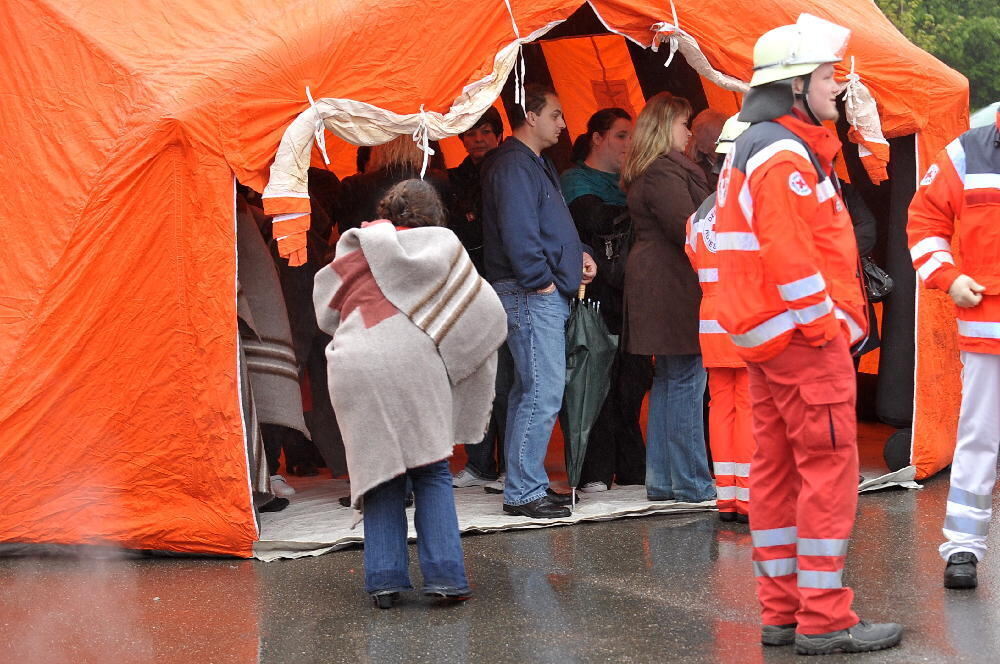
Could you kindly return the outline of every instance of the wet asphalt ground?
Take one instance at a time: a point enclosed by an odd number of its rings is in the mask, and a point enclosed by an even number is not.
[[[759,643],[759,621],[750,562],[751,543],[747,526],[720,523],[714,513],[655,517],[463,537],[466,562],[475,597],[465,604],[443,607],[412,593],[391,611],[375,610],[362,589],[362,550],[355,548],[314,558],[268,563],[227,559],[136,559],[116,556],[0,559],[0,662],[23,664],[58,662],[255,663],[295,664],[317,662],[716,662],[745,664],[798,661],[791,648],[763,648]],[[1000,559],[989,557],[980,564],[980,587],[974,591],[946,591],[941,584],[943,564],[937,553],[947,488],[947,471],[925,482],[921,491],[894,490],[862,495],[844,580],[856,590],[855,610],[865,619],[903,622],[907,630],[901,647],[873,654],[825,657],[821,662],[1000,662]],[[885,472],[875,452],[862,453],[863,471],[868,477]],[[411,576],[419,583],[415,558]]]

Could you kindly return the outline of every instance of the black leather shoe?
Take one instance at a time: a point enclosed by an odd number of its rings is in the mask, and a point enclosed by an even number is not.
[[[734,522],[737,520],[737,516],[736,512],[725,512],[719,511],[718,516],[719,520],[723,522]]]
[[[551,504],[561,506],[568,506],[572,504],[572,495],[559,493],[550,488],[546,489],[546,497]],[[581,498],[578,491],[576,499],[577,503],[581,502]]]
[[[551,503],[547,497],[543,497],[521,505],[515,505],[503,504],[503,510],[505,513],[539,519],[545,519],[569,517],[572,514],[568,508]]]
[[[972,589],[977,587],[977,565],[978,561],[975,555],[970,552],[956,552],[949,557],[944,574],[944,587],[950,589]]]

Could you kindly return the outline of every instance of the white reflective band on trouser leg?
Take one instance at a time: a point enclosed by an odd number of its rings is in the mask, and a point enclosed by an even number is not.
[[[950,242],[942,237],[932,236],[924,239],[916,243],[910,250],[911,260],[915,261],[927,253],[931,253],[937,251],[942,251],[951,252]]]
[[[760,248],[757,238],[752,232],[721,232],[716,234],[716,247],[717,251],[758,251]]]
[[[761,530],[751,530],[753,546],[757,548],[793,544],[797,543],[797,526]]]
[[[732,486],[719,486],[717,489],[717,498],[720,500],[739,500],[745,502],[749,502],[750,498],[749,488]]]
[[[949,492],[947,501],[968,507],[983,510],[990,510],[992,506],[992,496],[973,493],[951,485]]]
[[[1000,173],[978,173],[967,175],[964,185],[964,190],[983,189],[1000,189]]]
[[[727,334],[726,330],[715,320],[699,320],[699,333],[706,334]]]
[[[713,462],[713,470],[716,475],[729,475],[744,478],[749,477],[750,467],[750,463],[722,462]]]
[[[779,314],[742,334],[731,334],[730,337],[735,345],[746,348],[751,348],[761,345],[795,329],[795,323],[790,313],[786,311]]]
[[[783,558],[763,561],[753,561],[754,573],[756,577],[778,577],[787,576],[796,573],[797,567],[797,558]]]
[[[1000,339],[1000,322],[966,321],[958,319],[958,335],[973,338]]]
[[[988,518],[981,520],[971,516],[963,516],[952,514],[947,514],[945,519],[944,526],[945,530],[969,535],[985,537],[988,533],[989,522]]]
[[[836,589],[842,587],[842,570],[836,571],[826,571],[806,570],[798,569],[798,588],[823,589]]]
[[[823,302],[800,309],[789,309],[790,312],[798,324],[805,325],[813,322],[834,311],[834,304],[828,295]]]
[[[797,551],[799,555],[820,556],[845,556],[847,552],[849,543],[849,539],[829,539],[807,538],[798,538]]]
[[[716,475],[734,475],[735,463],[733,462],[713,462],[713,470]]]
[[[719,280],[717,268],[698,269],[698,277],[700,283],[715,283]]]
[[[825,281],[821,274],[818,272],[812,275],[784,284],[777,285],[781,298],[787,302],[792,302],[801,298],[823,292],[826,287]]]

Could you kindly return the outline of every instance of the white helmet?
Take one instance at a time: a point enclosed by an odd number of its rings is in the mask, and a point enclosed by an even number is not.
[[[755,87],[778,81],[807,75],[824,63],[834,63],[842,60],[851,33],[849,29],[804,12],[794,25],[784,25],[766,32],[756,42],[753,53],[754,72],[749,87]]]
[[[736,114],[727,119],[723,126],[720,134],[717,140],[715,152],[721,154],[727,154],[731,151],[734,141],[751,125],[746,122],[741,122]]]

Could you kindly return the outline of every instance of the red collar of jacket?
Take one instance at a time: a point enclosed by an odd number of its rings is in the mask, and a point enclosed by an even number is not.
[[[833,161],[843,145],[841,141],[826,127],[813,124],[803,112],[793,108],[791,113],[778,118],[775,121],[804,140],[819,160],[827,175],[831,175],[833,171]]]

